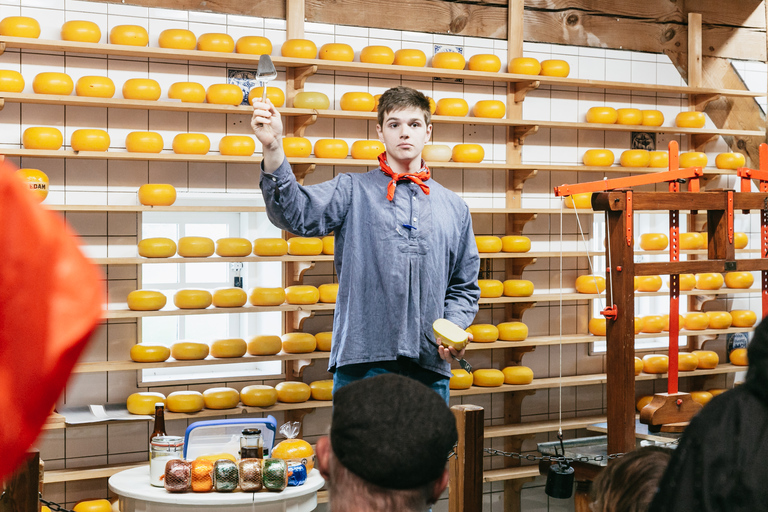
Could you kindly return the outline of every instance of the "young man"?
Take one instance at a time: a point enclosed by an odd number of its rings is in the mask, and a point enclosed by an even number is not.
[[[260,184],[269,218],[274,225],[299,236],[335,235],[334,257],[339,286],[335,312],[329,369],[334,375],[334,391],[353,381],[387,372],[404,374],[430,386],[448,401],[451,356],[458,354],[435,341],[431,325],[438,318],[446,318],[466,329],[477,313],[479,260],[469,209],[461,198],[432,180],[420,153],[431,134],[429,103],[422,93],[408,87],[396,87],[385,92],[379,102],[377,131],[387,150],[379,156],[380,167],[365,174],[344,173],[327,182],[309,186],[298,185],[284,154],[281,140],[283,127],[280,115],[270,103],[254,102],[254,112],[251,124],[264,149]]]

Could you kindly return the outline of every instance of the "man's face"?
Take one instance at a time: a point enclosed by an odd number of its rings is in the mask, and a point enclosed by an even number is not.
[[[408,108],[400,110],[392,111],[386,114],[382,125],[377,125],[379,140],[385,144],[388,157],[403,163],[407,163],[416,159],[420,159],[422,150],[431,135],[432,125],[427,125],[422,110],[415,108]]]

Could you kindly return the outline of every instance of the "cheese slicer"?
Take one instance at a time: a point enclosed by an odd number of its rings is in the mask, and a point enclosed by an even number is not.
[[[265,102],[267,97],[267,90],[266,83],[273,80],[277,77],[277,73],[273,63],[269,55],[260,55],[258,63],[256,79],[259,81],[260,85],[263,89],[261,102]]]

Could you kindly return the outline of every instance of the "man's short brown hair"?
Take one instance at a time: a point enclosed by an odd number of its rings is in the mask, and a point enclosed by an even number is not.
[[[410,87],[398,86],[389,89],[383,93],[379,100],[378,109],[378,124],[383,127],[385,115],[390,112],[401,110],[407,108],[417,108],[423,112],[426,124],[429,125],[431,121],[431,114],[429,100],[423,93]]]

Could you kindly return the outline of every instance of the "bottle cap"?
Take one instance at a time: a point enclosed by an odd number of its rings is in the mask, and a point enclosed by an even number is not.
[[[247,436],[250,435],[259,435],[261,434],[261,430],[259,429],[244,429],[242,432],[242,434]]]

